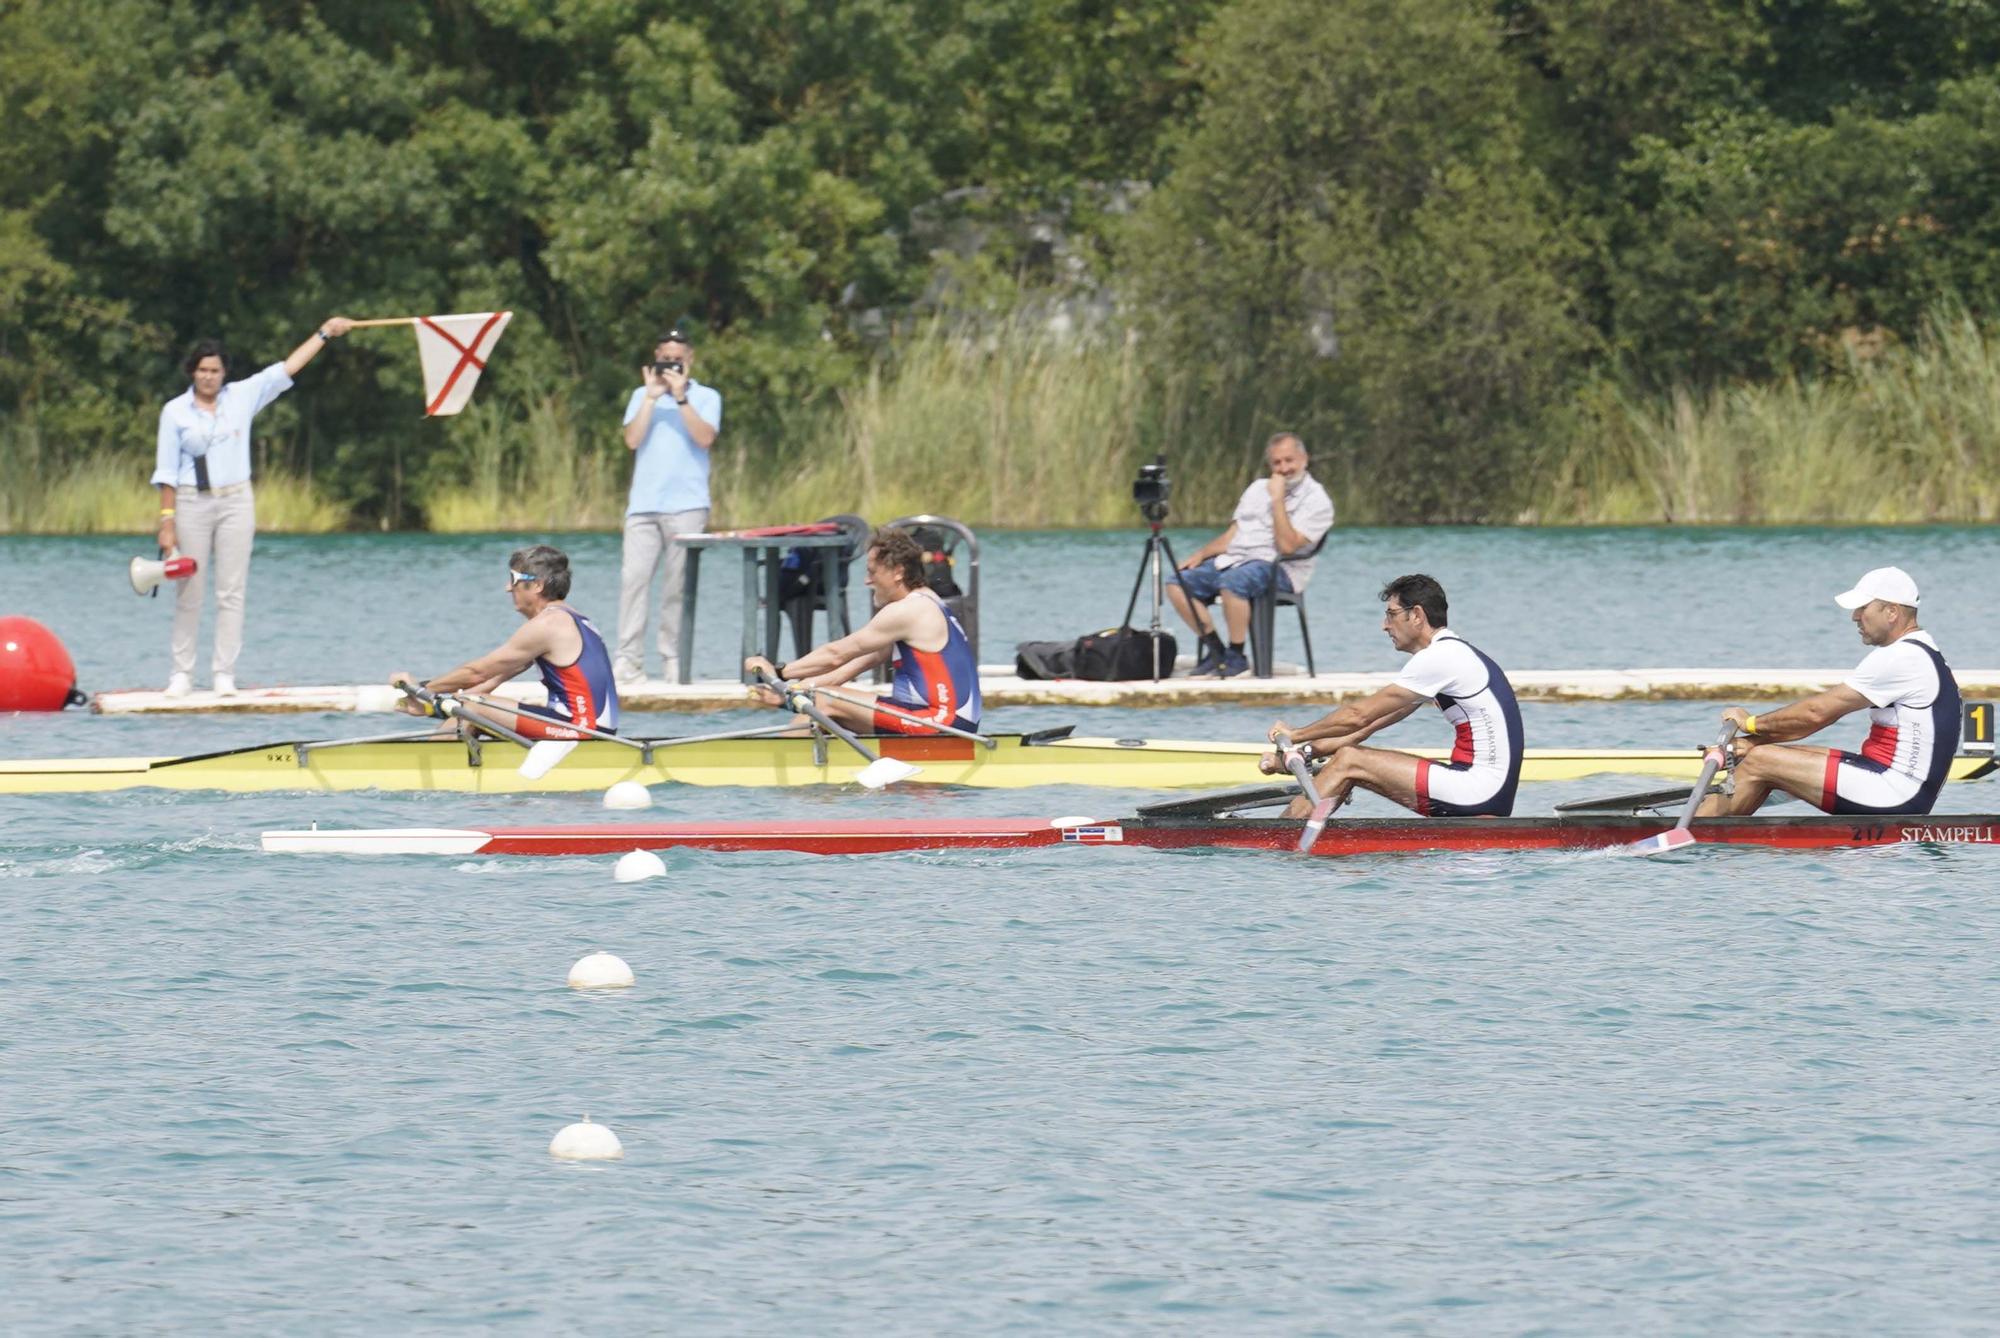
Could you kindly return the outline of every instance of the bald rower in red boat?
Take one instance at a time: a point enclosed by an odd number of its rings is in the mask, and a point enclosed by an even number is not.
[[[501,707],[461,701],[455,713],[490,720],[532,740],[573,740],[587,737],[575,727],[578,723],[604,733],[616,733],[620,707],[609,652],[590,619],[564,602],[572,583],[568,557],[550,545],[535,545],[510,555],[507,588],[515,609],[527,621],[507,641],[490,653],[420,684],[404,671],[391,676],[392,686],[410,684],[436,694],[488,694],[531,665],[536,666],[548,691],[548,707]],[[406,698],[399,708],[413,714],[436,713],[416,700]]]
[[[747,658],[745,668],[808,687],[837,687],[881,663],[893,664],[891,690],[879,703],[894,711],[828,694],[818,704],[835,721],[852,729],[899,734],[935,733],[932,724],[976,732],[983,713],[975,654],[958,618],[928,586],[922,548],[908,531],[878,528],[870,537],[866,554],[866,578],[878,609],[867,625],[780,666],[759,655]],[[766,705],[783,705],[778,693],[759,687],[758,696]]]
[[[1738,726],[1732,793],[1709,795],[1698,810],[1701,817],[1752,813],[1776,791],[1784,791],[1834,815],[1909,815],[1930,813],[1949,774],[1961,719],[1961,698],[1954,678],[1934,639],[1917,624],[1920,593],[1914,580],[1898,567],[1869,570],[1853,589],[1834,597],[1849,612],[1863,643],[1874,648],[1841,685],[1761,715],[1732,706],[1723,716]],[[1870,712],[1870,730],[1859,752],[1790,743],[1862,709]]]

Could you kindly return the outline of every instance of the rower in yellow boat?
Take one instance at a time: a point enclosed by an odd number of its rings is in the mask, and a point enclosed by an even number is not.
[[[878,609],[867,624],[848,635],[828,642],[781,666],[760,655],[747,658],[744,668],[812,690],[840,687],[885,661],[893,665],[890,693],[878,702],[828,693],[820,695],[821,706],[834,721],[851,729],[881,733],[922,734],[949,731],[977,732],[983,714],[976,660],[969,640],[957,617],[928,586],[922,548],[908,531],[880,528],[870,536],[866,553],[866,579]],[[773,688],[759,687],[756,695],[767,706],[785,706],[785,698]]]

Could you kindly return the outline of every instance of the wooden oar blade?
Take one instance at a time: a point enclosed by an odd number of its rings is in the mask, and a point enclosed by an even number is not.
[[[570,740],[542,740],[532,744],[519,770],[520,775],[529,780],[540,780],[577,747],[578,741]]]
[[[888,757],[880,757],[858,771],[856,778],[865,788],[878,790],[920,774],[921,768],[906,761]]]

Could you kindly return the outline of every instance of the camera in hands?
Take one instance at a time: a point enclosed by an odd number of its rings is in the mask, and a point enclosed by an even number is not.
[[[1133,485],[1132,494],[1146,520],[1156,525],[1164,521],[1168,513],[1171,485],[1166,466],[1166,458],[1163,453],[1156,456],[1153,462],[1141,465]]]
[[[676,359],[667,359],[653,362],[652,369],[656,376],[669,373],[682,374],[686,371],[683,361]]]

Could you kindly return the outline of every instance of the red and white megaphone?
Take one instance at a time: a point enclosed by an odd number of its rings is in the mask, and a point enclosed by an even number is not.
[[[162,559],[132,558],[129,567],[129,580],[136,594],[145,595],[154,592],[163,581],[186,579],[197,571],[197,561],[191,557],[176,555]]]

